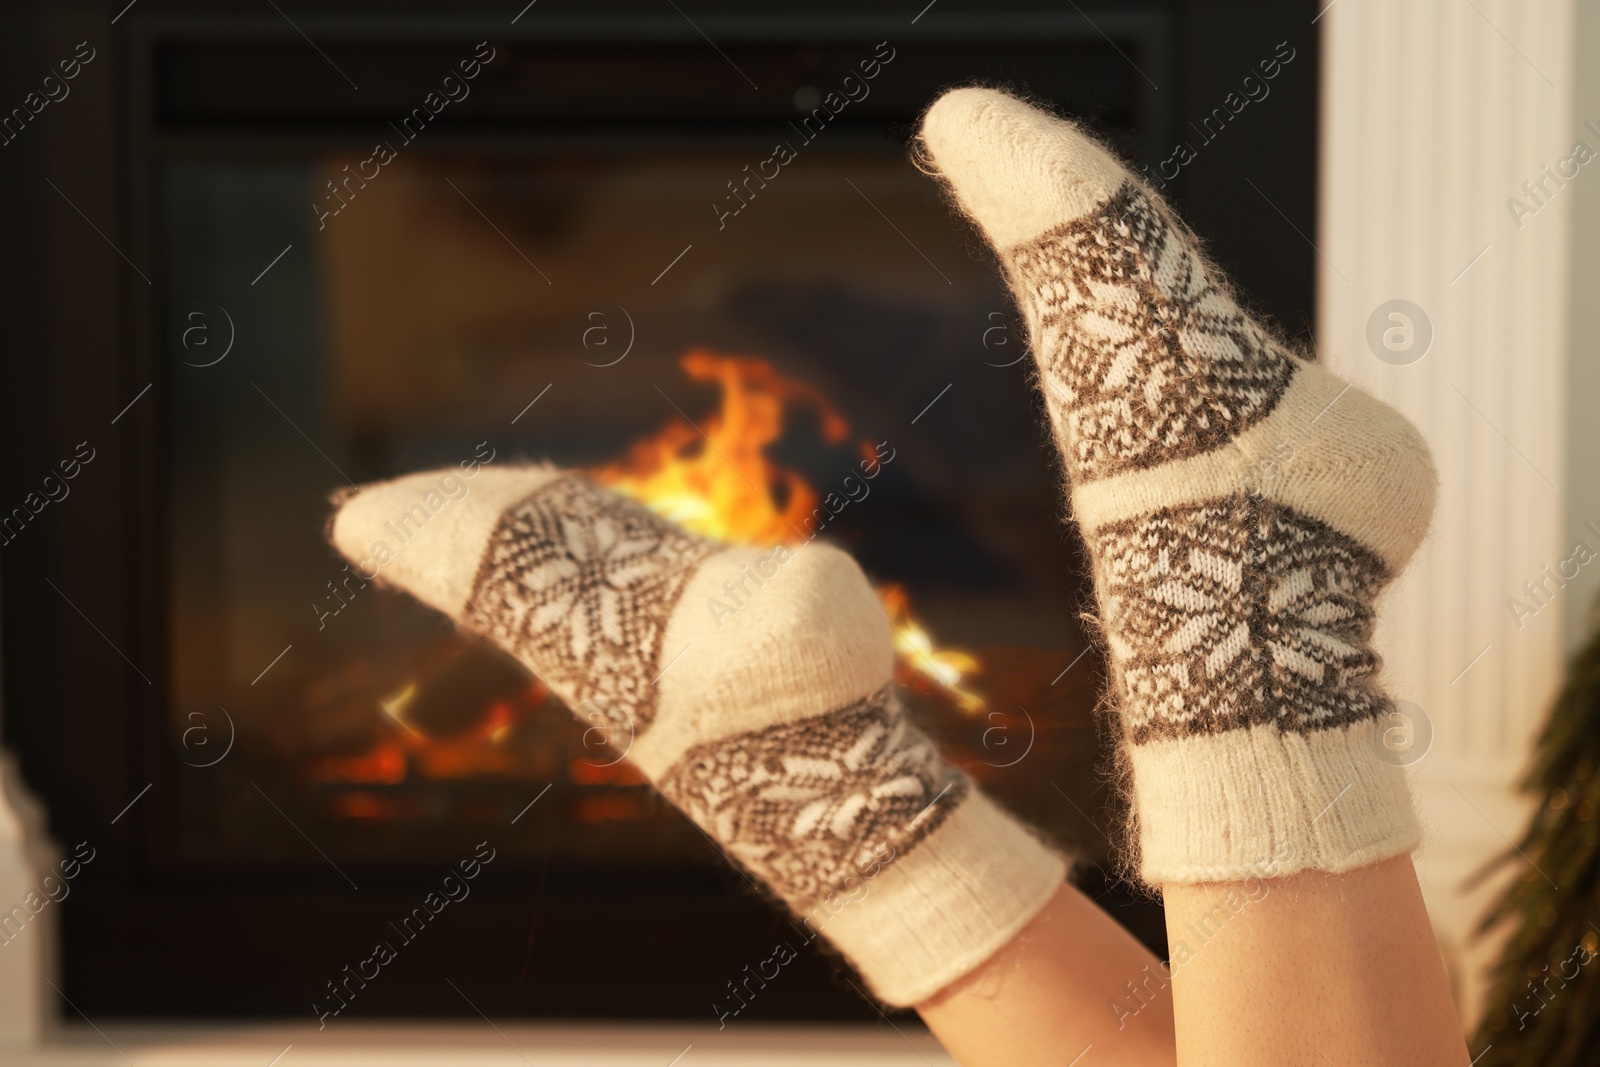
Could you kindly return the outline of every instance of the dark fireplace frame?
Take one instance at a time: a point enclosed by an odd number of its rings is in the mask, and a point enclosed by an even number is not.
[[[312,951],[409,909],[437,871],[402,866],[350,871],[356,881],[386,887],[356,898],[306,886],[305,872],[321,861],[249,877],[169,870],[160,858],[174,776],[194,772],[174,759],[163,695],[165,648],[163,369],[166,343],[155,171],[159,157],[205,140],[240,157],[267,157],[289,145],[353,146],[368,135],[336,121],[242,123],[237,132],[166,125],[161,112],[191,90],[170,77],[186,54],[204,63],[207,44],[304,48],[299,29],[335,54],[407,42],[658,46],[722,77],[727,71],[700,31],[728,50],[808,41],[893,42],[907,53],[924,44],[1054,40],[1119,50],[1161,89],[1143,92],[1143,162],[1155,165],[1187,119],[1206,112],[1285,37],[1300,51],[1294,75],[1273,86],[1278,100],[1180,175],[1171,189],[1190,221],[1263,309],[1301,338],[1311,331],[1314,253],[1300,234],[1315,232],[1317,39],[1310,4],[1175,2],[1086,6],[1083,16],[1052,4],[1014,2],[999,8],[947,0],[913,19],[920,1],[822,6],[692,4],[693,24],[664,4],[609,3],[603,11],[545,0],[514,23],[499,7],[443,14],[445,3],[283,5],[298,29],[259,4],[143,1],[117,18],[122,1],[19,5],[0,34],[0,100],[22,99],[33,78],[86,39],[100,52],[66,99],[0,151],[0,180],[15,226],[0,261],[13,350],[4,375],[0,505],[8,510],[86,439],[98,454],[73,484],[72,503],[48,506],[2,551],[4,743],[19,755],[28,785],[45,802],[53,835],[68,847],[88,840],[98,852],[62,909],[62,990],[90,1016],[301,1016],[325,978],[356,958]],[[788,933],[783,917],[751,894],[736,873],[708,864],[681,869],[488,869],[475,906],[444,917],[450,927],[408,951],[409,978],[392,977],[353,1015],[474,1015],[438,978],[450,976],[488,1013],[559,1017],[709,1018],[708,996]],[[793,995],[772,998],[749,1017],[876,1020],[877,1012],[830,975],[832,961],[810,952],[794,964]],[[1159,951],[1163,935],[1154,906],[1096,870],[1082,880]],[[283,102],[312,115],[330,72],[308,47]],[[451,151],[522,135],[442,127],[424,150]],[[527,973],[522,941],[538,944],[537,966]],[[649,895],[625,891],[648,875]],[[602,928],[611,951],[593,948]]]

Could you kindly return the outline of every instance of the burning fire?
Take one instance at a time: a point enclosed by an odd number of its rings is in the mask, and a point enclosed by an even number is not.
[[[819,416],[825,441],[840,444],[850,433],[846,421],[813,387],[781,377],[769,363],[758,359],[720,356],[699,348],[683,356],[681,365],[693,380],[716,382],[722,390],[722,408],[698,430],[685,419],[671,422],[653,437],[636,442],[620,460],[593,473],[594,479],[633,497],[693,532],[733,543],[759,545],[798,544],[805,540],[801,526],[820,501],[817,492],[797,473],[769,461],[764,449],[782,436],[788,405],[809,407]]]
[[[806,384],[783,377],[764,359],[720,355],[698,348],[683,356],[680,364],[693,380],[718,383],[722,394],[720,409],[697,428],[685,418],[668,423],[659,433],[635,443],[620,460],[591,473],[598,481],[631,496],[693,532],[733,543],[763,546],[805,544],[804,521],[818,505],[819,495],[800,473],[773,463],[764,450],[782,436],[790,407],[810,409],[820,420],[822,437],[831,444],[842,444],[851,433],[845,420],[820,392]],[[968,653],[939,648],[912,615],[904,589],[892,585],[880,591],[902,663],[909,671],[946,689],[970,713],[984,707],[981,697],[960,687],[963,678],[979,670],[980,663]],[[864,456],[874,456],[870,442],[861,443]]]
[[[982,666],[976,657],[964,651],[936,647],[932,638],[911,614],[909,599],[900,585],[888,585],[878,591],[890,618],[897,652],[911,669],[948,690],[962,710],[970,713],[983,710],[985,704],[983,697],[960,686],[964,677],[978,672]]]
[[[486,715],[463,735],[445,738],[425,734],[407,718],[407,709],[419,692],[419,683],[411,681],[397,694],[379,703],[384,714],[402,729],[386,735],[374,748],[358,755],[325,757],[311,762],[311,777],[316,781],[378,785],[396,785],[404,781],[414,765],[428,779],[458,778],[485,773],[502,773],[508,768],[505,758],[497,751],[518,721],[540,704],[547,693],[539,682],[530,680],[525,691],[516,695],[515,700],[499,699],[490,704]],[[345,812],[361,818],[362,812]]]
[[[591,473],[597,480],[631,496],[696,533],[733,543],[761,546],[806,544],[805,521],[820,504],[819,492],[799,473],[771,461],[765,450],[782,437],[788,412],[798,409],[814,413],[825,441],[838,446],[851,437],[847,422],[816,388],[784,377],[763,359],[722,356],[699,348],[684,355],[680,363],[693,380],[716,383],[722,392],[720,408],[697,428],[685,416],[633,445],[619,460]],[[334,798],[335,812],[351,819],[387,819],[403,816],[402,799],[382,791],[403,781],[414,771],[427,779],[506,773],[514,766],[505,743],[519,722],[531,715],[547,694],[539,683],[530,681],[526,689],[494,700],[481,720],[463,733],[435,737],[412,722],[424,683],[415,679],[379,704],[387,717],[400,727],[364,754],[322,758],[310,767],[313,780],[362,787]],[[890,584],[879,591],[900,660],[899,680],[923,691],[939,688],[970,714],[984,709],[984,699],[962,686],[981,663],[966,651],[940,648],[913,615],[905,589]],[[638,797],[596,793],[583,797],[575,815],[583,822],[644,818]],[[627,785],[644,781],[629,764],[573,760],[567,775],[575,783]],[[861,442],[862,456],[874,463],[877,454],[870,442]]]

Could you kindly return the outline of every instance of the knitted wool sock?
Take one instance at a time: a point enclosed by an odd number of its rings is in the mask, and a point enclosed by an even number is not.
[[[1124,730],[1142,877],[1151,884],[1229,880],[1308,869],[1344,871],[1413,849],[1420,837],[1402,772],[1381,758],[1374,723],[1392,708],[1373,680],[1379,661],[1369,645],[1375,596],[1411,556],[1429,526],[1436,481],[1425,443],[1403,416],[1315,364],[1300,360],[1243,312],[1171,209],[1080,130],[997,90],[968,88],[948,92],[927,111],[921,133],[923,153],[1000,255],[1028,326],[1053,429],[1069,478],[1071,507],[1089,548]]]
[[[886,1002],[917,1004],[981,963],[1025,926],[1063,882],[1066,864],[941,758],[901,711],[891,680],[893,650],[889,627],[863,574],[847,555],[819,543],[797,550],[732,547],[688,534],[639,505],[582,477],[543,467],[479,470],[469,483],[453,471],[420,474],[366,487],[340,503],[330,536],[343,555],[514,653],[585,721],[610,723],[613,743],[683,812],[847,956]]]

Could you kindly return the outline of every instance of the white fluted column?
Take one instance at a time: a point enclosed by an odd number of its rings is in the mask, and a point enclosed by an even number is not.
[[[1600,187],[1600,160],[1533,204],[1524,185],[1568,157],[1578,136],[1600,153],[1600,137],[1583,129],[1574,112],[1574,0],[1337,0],[1323,15],[1324,68],[1318,324],[1322,353],[1331,366],[1402,409],[1426,434],[1435,449],[1442,486],[1431,539],[1385,602],[1379,636],[1394,692],[1424,709],[1434,733],[1431,750],[1412,766],[1429,841],[1420,859],[1424,888],[1469,1021],[1482,1009],[1482,968],[1494,949],[1468,940],[1487,894],[1462,892],[1461,879],[1519,835],[1527,810],[1511,789],[1561,676],[1566,590],[1560,590],[1535,614],[1517,619],[1506,602],[1567,554],[1571,492],[1567,455],[1569,232],[1574,196],[1583,182]],[[1380,359],[1368,342],[1368,321],[1379,306],[1399,298],[1419,306],[1432,326],[1432,346],[1414,363],[1401,351]],[[1515,218],[1507,202],[1515,196],[1537,210]]]

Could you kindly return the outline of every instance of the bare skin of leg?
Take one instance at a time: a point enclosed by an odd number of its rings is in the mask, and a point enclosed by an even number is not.
[[[1340,876],[1311,871],[1265,881],[1164,886],[1180,1064],[1306,1067],[1397,1065],[1408,1067],[1462,1067],[1469,1063],[1462,1032],[1410,857],[1401,855]]]
[[[1139,984],[1148,975],[1162,973],[1155,957],[1087,897],[1070,885],[1065,885],[1024,930],[985,964],[916,1009],[950,1054],[965,1067],[1028,1067],[1035,1064],[1065,1067],[1090,1046],[1081,1067],[1136,1065],[1158,1067],[1175,1064],[1172,999],[1160,994],[1135,1013],[1113,1011],[1113,1002],[1140,1003],[1131,999],[1125,983]]]

